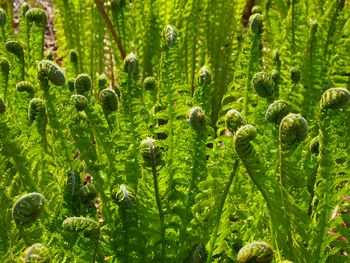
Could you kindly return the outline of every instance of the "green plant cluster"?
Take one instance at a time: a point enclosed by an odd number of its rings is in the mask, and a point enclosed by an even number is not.
[[[0,3],[0,125],[0,262],[165,262],[299,262],[350,262],[350,22],[350,2],[343,0],[234,0],[230,1],[216,0],[52,0],[23,2],[17,11],[12,0]],[[54,43],[46,38],[54,32]],[[47,1],[54,5],[47,10]]]

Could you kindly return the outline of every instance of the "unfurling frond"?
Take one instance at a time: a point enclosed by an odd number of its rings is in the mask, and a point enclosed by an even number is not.
[[[250,30],[255,34],[257,35],[261,35],[263,32],[263,21],[262,16],[258,13],[257,13],[250,16],[249,21]]]
[[[37,8],[31,8],[26,12],[25,17],[27,20],[38,25],[42,25],[43,26],[46,24],[47,20],[47,16],[44,10]]]
[[[139,62],[137,58],[133,52],[131,52],[125,57],[124,62],[124,72],[128,73],[128,75],[132,78],[136,77],[138,73],[139,68]]]
[[[81,233],[87,236],[95,235],[99,233],[100,227],[99,229],[99,224],[94,220],[88,218],[82,217],[72,217],[65,219],[62,224],[62,228],[67,231],[75,233]]]
[[[281,100],[277,100],[279,101],[276,101],[269,106],[266,112],[265,118],[267,122],[272,123],[279,124],[284,117],[289,114],[291,109],[289,104],[288,103],[288,102]]]
[[[301,142],[306,139],[309,131],[309,129],[307,121],[301,116],[297,114],[288,114],[287,116],[282,119],[279,130],[281,143],[287,145],[293,145],[293,144]]]
[[[237,261],[240,263],[250,263],[254,262],[261,263],[268,263],[272,262],[273,258],[273,251],[270,245],[264,242],[253,242],[241,248],[238,253],[237,257]]]
[[[88,104],[88,100],[85,96],[81,95],[72,95],[71,97],[71,101],[72,100],[77,111],[85,111],[83,110],[87,109]]]
[[[31,263],[36,262],[45,263],[49,263],[50,261],[50,251],[46,247],[39,243],[36,243],[29,247],[25,250],[23,259],[23,263]]]
[[[45,200],[44,196],[39,193],[30,193],[22,196],[16,201],[12,209],[12,212],[13,218],[17,226],[22,227],[26,226],[30,226],[38,219],[42,212],[44,208]]]
[[[208,69],[206,65],[204,65],[201,69],[198,76],[198,84],[203,87],[204,86],[209,85],[211,82],[211,74]]]
[[[108,115],[109,114],[114,111],[117,111],[118,109],[118,97],[116,93],[111,89],[103,89],[99,94],[99,100],[102,106],[103,111]]]
[[[28,118],[30,122],[32,122],[36,120],[40,120],[41,121],[46,122],[47,120],[46,106],[44,101],[38,98],[33,98],[29,103],[28,114]]]
[[[82,73],[77,76],[75,80],[75,89],[78,94],[82,94],[86,93],[90,91],[92,86],[92,82],[91,78],[88,74]]]
[[[147,139],[142,140],[140,147],[141,151],[141,154],[144,161],[146,167],[153,167],[160,166],[162,163],[162,152],[161,148],[157,145],[155,140],[149,137],[145,138]]]
[[[24,59],[24,53],[23,46],[19,43],[21,42],[10,40],[5,43],[5,47],[7,51],[13,54],[17,57],[22,60]]]
[[[258,72],[253,76],[252,81],[254,88],[258,96],[262,97],[263,98],[269,97],[273,95],[274,95],[274,83],[271,77],[268,73],[264,72]]]
[[[350,99],[350,93],[347,89],[343,88],[330,88],[323,93],[321,100],[321,108],[322,110],[331,109],[340,109],[344,107],[345,105],[349,103]]]
[[[43,60],[39,62],[38,67],[38,75],[40,80],[46,78],[51,81],[54,85],[58,86],[62,86],[64,85],[66,80],[65,76],[63,72],[59,67],[58,65],[51,61],[45,60]]]
[[[206,117],[204,112],[201,107],[198,106],[191,109],[189,115],[189,123],[193,130],[198,131],[203,127],[205,126],[206,121]]]
[[[225,122],[227,129],[229,129],[232,133],[236,132],[238,128],[242,126],[244,123],[243,117],[242,116],[237,110],[231,109],[226,114]]]
[[[234,141],[235,149],[240,158],[244,158],[245,156],[249,155],[252,149],[252,144],[251,146],[250,141],[254,139],[257,135],[257,132],[255,127],[251,125],[244,125],[246,126],[242,126],[237,130],[236,135]]]

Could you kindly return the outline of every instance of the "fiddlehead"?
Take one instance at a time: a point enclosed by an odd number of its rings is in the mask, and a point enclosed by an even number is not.
[[[33,98],[29,103],[28,114],[28,118],[30,122],[32,122],[36,120],[44,125],[46,125],[47,121],[47,117],[46,106],[44,101],[38,98]]]
[[[253,86],[258,96],[263,97],[261,98],[266,98],[274,96],[275,91],[274,90],[274,83],[270,75],[265,72],[258,72],[253,76],[252,81]]]
[[[16,224],[19,228],[30,226],[39,218],[44,208],[45,200],[44,196],[39,193],[30,193],[22,196],[14,203],[12,210],[12,215],[14,220]]]
[[[28,93],[28,94],[32,99],[34,95],[34,87],[32,83],[28,81],[22,81],[16,84],[16,90],[19,92],[24,92]]]
[[[77,111],[82,111],[87,110],[88,104],[88,100],[85,96],[81,95],[72,95],[71,98],[72,102],[73,102],[75,107]]]
[[[62,226],[63,229],[69,232],[80,234],[82,234],[86,236],[94,236],[99,235],[100,229],[99,224],[95,220],[83,217],[69,217],[63,221]]]
[[[75,78],[69,78],[67,82],[67,85],[70,92],[74,92],[75,88]]]
[[[328,109],[332,109],[334,110],[343,108],[345,105],[349,103],[350,99],[350,93],[347,89],[343,88],[330,88],[324,92],[321,98],[321,110],[324,111]]]
[[[115,92],[111,89],[109,89],[108,88],[100,91],[99,96],[99,100],[101,104],[103,110],[106,116],[108,116],[111,112],[119,110],[118,109],[118,97]]]
[[[281,100],[278,100],[271,104],[270,105],[267,110],[265,116],[266,121],[270,123],[274,123],[279,125],[281,121],[285,116],[289,114],[291,109],[289,103],[285,101]]]
[[[201,128],[205,127],[206,120],[206,116],[204,113],[204,112],[201,107],[197,106],[197,107],[192,108],[189,114],[189,123],[192,129],[198,132]]]
[[[46,24],[47,20],[47,16],[45,12],[41,9],[37,8],[31,8],[25,12],[25,16],[28,21],[34,23],[38,25],[43,26]]]
[[[19,43],[21,42],[10,40],[5,43],[5,49],[9,52],[16,56],[19,61],[20,65],[20,77],[18,78],[18,82],[20,80],[24,80],[25,78],[25,67],[24,50],[22,44]]]
[[[301,116],[297,114],[288,114],[287,116],[283,118],[281,122],[279,131],[281,144],[286,146],[290,146],[296,143],[299,143],[305,140],[308,134],[309,130],[309,128],[306,120]]]
[[[239,127],[243,126],[244,125],[244,121],[242,116],[237,110],[233,109],[231,109],[226,113],[225,120],[226,127],[233,133],[235,133]]]
[[[48,263],[51,261],[50,256],[50,252],[48,248],[43,245],[39,243],[36,243],[29,247],[24,251],[23,258],[23,263],[30,263],[35,262]]]
[[[77,93],[83,95],[91,91],[92,85],[92,81],[90,76],[84,73],[82,73],[77,76],[75,80],[74,86]]]
[[[259,14],[261,13],[256,13],[251,16],[250,15],[249,22],[249,26],[252,33],[256,35],[261,35],[263,32],[263,20],[261,15]]]
[[[62,86],[65,84],[66,80],[65,76],[63,72],[54,62],[46,60],[43,60],[38,63],[38,77],[40,81],[44,81],[47,79],[57,86]]]
[[[237,261],[240,263],[248,263],[252,262],[261,263],[271,263],[273,259],[273,251],[270,245],[264,242],[254,242],[247,245],[246,245],[239,250],[237,257]]]

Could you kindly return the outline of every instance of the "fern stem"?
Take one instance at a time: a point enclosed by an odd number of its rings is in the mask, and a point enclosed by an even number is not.
[[[215,223],[214,228],[212,232],[211,237],[209,242],[208,257],[206,262],[208,263],[212,262],[212,257],[215,247],[215,243],[217,239],[218,229],[219,231],[220,222],[223,210],[228,193],[232,184],[233,179],[238,169],[239,163],[239,159],[237,158],[234,163],[233,171],[231,173],[221,198],[219,202],[217,213],[215,220]]]
[[[164,212],[162,208],[162,206],[159,188],[158,177],[158,173],[156,167],[157,164],[155,160],[156,160],[156,155],[155,157],[154,152],[152,152],[152,172],[154,187],[156,201],[159,215],[160,228],[161,242],[161,247],[162,245],[161,251],[161,262],[163,262],[162,260],[165,260],[165,253],[166,255],[165,248],[165,235],[164,216]]]

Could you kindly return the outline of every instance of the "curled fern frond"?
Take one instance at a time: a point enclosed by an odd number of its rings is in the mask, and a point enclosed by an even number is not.
[[[253,262],[260,263],[268,263],[272,262],[273,258],[273,251],[270,245],[265,242],[253,242],[241,248],[238,253],[237,257],[237,261],[240,263],[249,263]]]
[[[147,77],[144,79],[143,86],[145,90],[156,90],[157,86],[157,82],[155,78],[151,76],[149,77]]]
[[[75,78],[70,78],[67,82],[68,88],[70,92],[74,92],[75,88]]]
[[[1,57],[0,60],[0,68],[1,74],[2,74],[6,77],[8,77],[10,70],[10,64],[7,58],[3,57]]]
[[[107,115],[114,111],[117,111],[118,109],[118,97],[116,93],[111,89],[110,89],[106,88],[108,89],[103,89],[99,94],[99,100],[101,104],[103,110]]]
[[[246,126],[242,126],[237,130],[236,135],[234,141],[235,149],[240,158],[245,158],[243,157],[248,156],[252,149],[250,142],[252,140],[257,136],[257,131],[255,127],[251,125],[244,125]]]
[[[27,2],[23,2],[21,6],[21,11],[22,17],[25,17],[26,13],[30,8]]]
[[[164,47],[169,48],[175,45],[177,36],[177,31],[174,27],[170,25],[166,25],[163,30],[162,36],[163,40],[163,43]]]
[[[71,49],[69,53],[69,59],[71,63],[76,64],[78,63],[79,58],[78,54],[76,50]]]
[[[282,144],[291,145],[301,142],[306,139],[309,131],[309,129],[307,121],[301,116],[297,114],[288,114],[287,116],[283,118],[280,124],[279,135],[280,133],[280,139]]]
[[[58,65],[51,61],[47,60],[43,60],[39,62],[38,67],[38,73],[39,79],[47,78],[49,80],[55,85],[58,86],[62,86],[64,85],[66,80],[65,76],[63,72],[59,67]]]
[[[120,187],[119,191],[115,194],[115,199],[118,205],[123,206],[123,207],[128,209],[134,206],[135,200],[136,199],[133,193],[130,189],[128,190],[126,186],[123,184],[121,184]]]
[[[261,35],[263,32],[263,21],[262,16],[258,13],[251,15],[249,19],[249,25],[251,32],[252,32],[256,35]]]
[[[262,14],[263,12],[263,10],[261,6],[259,5],[254,5],[251,12],[253,13],[251,14],[258,14],[256,13]]]
[[[0,8],[0,27],[3,27],[5,25],[7,16],[6,11],[2,8]]]
[[[211,83],[211,74],[208,69],[206,65],[204,65],[200,70],[198,77],[198,84],[203,87],[203,86],[208,85]]]
[[[38,219],[42,212],[44,208],[45,200],[44,196],[39,193],[30,193],[22,196],[17,200],[13,206],[12,211],[12,215],[15,222],[17,226],[23,227],[24,226],[30,226]]]
[[[6,112],[6,107],[5,103],[1,97],[0,100],[0,114],[2,114]]]
[[[85,236],[89,236],[98,234],[100,229],[98,223],[94,220],[88,218],[82,217],[70,217],[66,219],[65,219],[62,224],[62,228],[66,230],[67,231],[75,233],[81,233],[85,235]]]
[[[198,131],[203,127],[205,126],[206,121],[206,117],[204,112],[201,107],[197,106],[190,110],[189,117],[189,123],[192,129],[196,131]]]
[[[28,118],[30,122],[33,122],[35,120],[39,120],[44,122],[48,121],[47,120],[46,106],[44,101],[38,98],[33,98],[29,103],[28,114]]]
[[[289,114],[291,109],[289,103],[283,100],[278,100],[271,104],[270,105],[267,110],[265,116],[266,121],[270,123],[272,123],[279,124],[284,117]]]
[[[127,74],[131,77],[136,77],[138,72],[139,62],[137,58],[133,52],[131,52],[125,57],[124,62],[124,72],[129,73]]]
[[[263,98],[269,97],[273,95],[274,95],[274,83],[271,77],[268,73],[264,72],[258,72],[253,76],[252,81],[254,88],[258,96],[262,97]]]
[[[233,133],[235,133],[239,127],[241,127],[244,123],[243,117],[242,116],[237,110],[231,109],[226,114],[225,122],[227,129],[228,129]]]
[[[141,141],[140,148],[142,157],[144,161],[145,166],[148,167],[154,167],[161,166],[162,162],[162,152],[161,148],[157,145],[155,140],[149,137],[147,137],[147,138]]]
[[[45,263],[49,263],[50,261],[50,253],[48,249],[46,247],[39,243],[36,243],[29,247],[25,250],[23,259],[23,263],[31,263],[36,262]]]
[[[330,88],[323,93],[321,100],[321,108],[322,110],[331,109],[340,109],[344,107],[345,105],[349,103],[350,99],[350,93],[347,89],[343,88]]]
[[[100,76],[99,74],[98,80],[98,84],[99,90],[105,89],[107,86],[107,76],[105,74],[101,74]]]
[[[309,148],[310,152],[313,154],[314,154],[318,155],[319,151],[319,146],[320,142],[319,140],[319,136],[317,136],[313,138],[310,143]]]
[[[290,70],[290,77],[292,81],[294,84],[298,83],[301,77],[301,72],[300,68],[296,66],[297,67],[292,67]]]
[[[71,101],[72,100],[77,111],[85,111],[83,110],[87,109],[88,104],[88,100],[85,96],[81,95],[72,95],[71,97]]]
[[[43,10],[39,8],[30,8],[25,14],[25,18],[30,22],[35,23],[35,24],[44,26],[46,24],[47,20],[47,16],[44,10]]]
[[[33,93],[34,91],[34,87],[32,83],[28,81],[20,81],[16,86],[16,90],[20,92],[24,92]]]
[[[80,74],[76,77],[74,87],[75,85],[75,89],[78,94],[82,94],[86,93],[90,91],[92,86],[92,82],[91,77],[87,74],[84,73]]]
[[[13,54],[17,57],[22,60],[24,59],[24,53],[23,46],[18,41],[10,40],[5,43],[5,47],[7,51]]]

